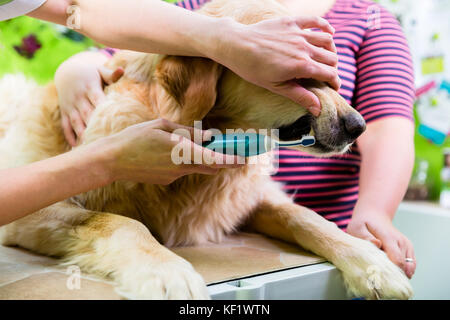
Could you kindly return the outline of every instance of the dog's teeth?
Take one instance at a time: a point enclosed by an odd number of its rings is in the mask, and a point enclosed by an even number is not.
[[[311,128],[310,132],[306,134],[302,135],[301,139],[302,137],[302,139],[306,137],[314,136],[314,132],[312,128]]]

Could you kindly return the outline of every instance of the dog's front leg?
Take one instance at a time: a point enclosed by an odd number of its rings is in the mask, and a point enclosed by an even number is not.
[[[79,266],[83,271],[110,278],[118,284],[119,291],[125,298],[140,299],[208,299],[208,294],[204,281],[188,262],[157,242],[146,227],[138,221],[119,215],[89,211],[66,203],[59,203],[4,227],[0,228],[0,243],[7,245],[17,245],[43,254],[61,257],[66,264]]]
[[[277,198],[278,203],[264,202],[252,216],[249,225],[251,229],[273,237],[297,244],[327,259],[342,271],[344,280],[351,294],[368,298],[406,299],[412,296],[412,290],[408,280],[402,271],[388,259],[385,253],[377,248],[370,242],[351,236],[341,230],[333,223],[328,221],[313,211],[295,204],[289,201],[281,204]]]

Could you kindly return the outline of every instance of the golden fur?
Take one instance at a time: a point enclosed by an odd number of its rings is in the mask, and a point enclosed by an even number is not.
[[[384,253],[369,242],[352,237],[310,210],[296,205],[268,175],[262,174],[263,168],[257,165],[248,165],[241,169],[223,170],[215,176],[194,175],[186,176],[166,186],[119,182],[54,205],[0,228],[0,241],[6,245],[17,245],[43,254],[62,257],[66,263],[79,265],[84,271],[107,276],[116,281],[123,295],[132,298],[189,298],[200,299],[208,297],[205,284],[189,263],[171,252],[166,246],[197,245],[210,241],[218,242],[225,235],[245,224],[254,231],[295,243],[328,259],[340,269],[351,293],[369,298],[410,298],[412,290],[403,272],[388,259]],[[246,82],[230,71],[210,60],[201,58],[162,56],[123,51],[109,62],[109,67],[122,66],[126,73],[121,80],[107,88],[107,99],[93,113],[83,137],[84,144],[119,131],[131,125],[152,119],[163,118],[191,126],[194,120],[203,119],[204,128],[255,128],[276,128],[288,125],[308,112],[289,100]],[[53,156],[69,150],[61,129],[56,93],[52,85],[40,87],[19,76],[8,76],[0,81],[0,167],[4,168],[21,165]],[[213,16],[228,16],[248,25],[269,18],[289,15],[275,0],[216,0],[203,7],[201,13]],[[321,100],[323,111],[315,121],[315,135],[318,141],[332,141],[330,129],[336,126],[343,115],[356,112],[333,90],[323,84],[313,83],[310,88]],[[313,148],[306,150],[319,155],[346,152],[348,145],[335,140],[335,151]],[[376,289],[367,284],[370,266],[378,267]]]

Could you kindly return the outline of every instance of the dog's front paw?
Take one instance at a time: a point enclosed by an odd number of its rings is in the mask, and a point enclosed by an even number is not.
[[[151,263],[127,270],[122,276],[121,285],[117,291],[124,297],[130,299],[181,299],[210,299],[206,285],[203,279],[193,268],[190,263],[180,258],[165,262]]]
[[[342,271],[345,283],[350,293],[357,297],[363,297],[369,299],[408,299],[412,297],[413,291],[409,281],[404,273],[399,267],[392,263],[384,252],[376,247],[370,242],[352,237],[351,245],[345,248],[340,254],[335,263],[338,268]]]

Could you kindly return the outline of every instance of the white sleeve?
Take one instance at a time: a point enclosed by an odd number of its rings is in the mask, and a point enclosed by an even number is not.
[[[36,9],[46,2],[46,0],[0,0],[0,21],[9,19],[26,14]]]

